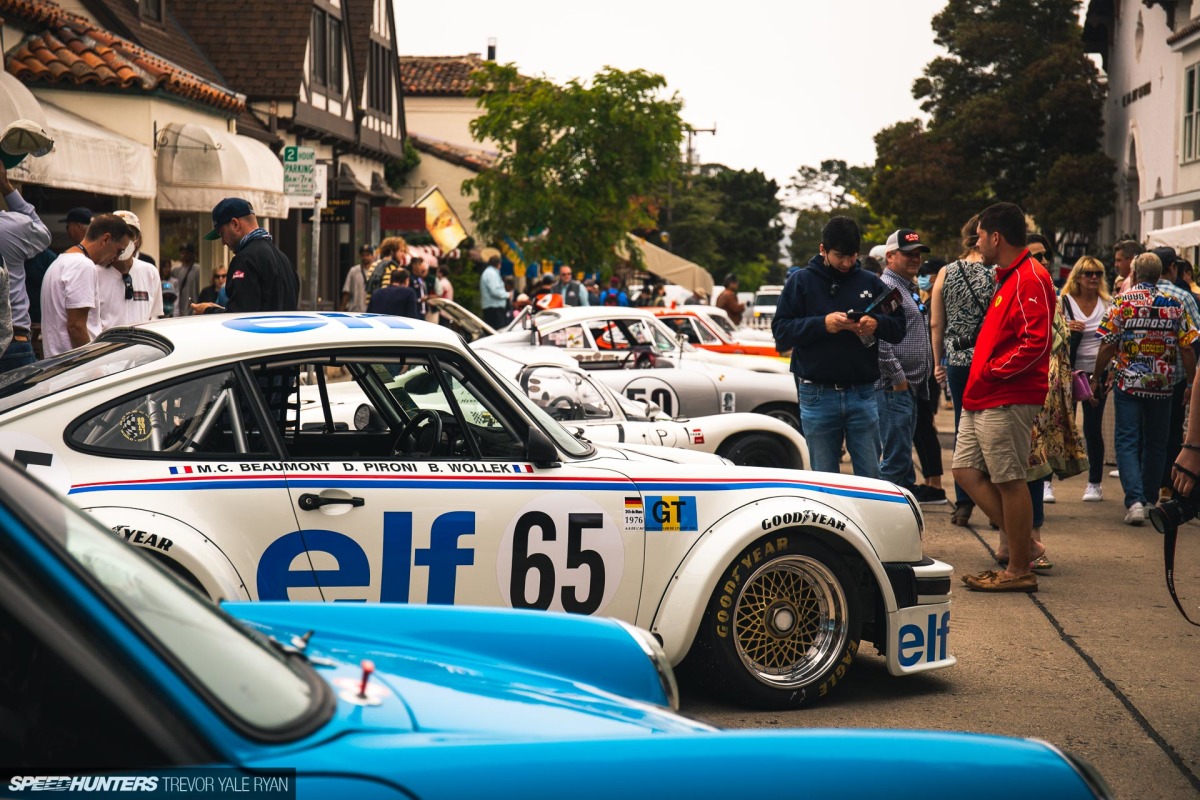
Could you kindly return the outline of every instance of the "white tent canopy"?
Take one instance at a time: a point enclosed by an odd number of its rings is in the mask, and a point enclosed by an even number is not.
[[[196,124],[170,123],[158,133],[158,207],[160,211],[209,212],[223,198],[233,196],[241,197],[249,202],[259,217],[286,218],[288,208],[283,189],[283,166],[278,157],[265,145],[247,137]]]
[[[1200,220],[1188,223],[1156,230],[1150,232],[1147,237],[1147,247],[1168,246],[1179,250],[1200,246]]]
[[[155,196],[155,185],[150,148],[43,100],[40,104],[41,115],[25,117],[41,122],[55,142],[52,152],[41,158],[28,157],[8,173],[13,180],[57,188],[87,191],[108,195],[126,195],[137,198],[150,198]]]
[[[710,273],[705,269],[687,260],[649,243],[641,238],[630,234],[629,238],[641,250],[647,271],[663,279],[684,287],[693,292],[703,290],[708,296],[712,297],[714,282]]]

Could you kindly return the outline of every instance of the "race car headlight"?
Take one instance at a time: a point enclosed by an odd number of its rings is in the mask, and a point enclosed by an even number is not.
[[[674,671],[659,640],[650,632],[642,628],[617,620],[639,644],[657,671],[663,691],[666,696],[668,707],[673,711],[679,711],[680,703],[678,686]]]

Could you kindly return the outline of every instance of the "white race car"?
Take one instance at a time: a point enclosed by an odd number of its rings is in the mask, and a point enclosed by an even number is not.
[[[658,449],[686,463],[580,441],[442,327],[393,317],[337,313],[194,316],[111,330],[82,348],[0,375],[0,452],[92,514],[130,545],[145,549],[212,598],[464,604],[552,610],[616,617],[654,631],[674,665],[684,660],[741,704],[794,708],[825,695],[842,682],[863,639],[885,653],[889,672],[902,675],[950,666],[950,566],[926,556],[922,548],[923,516],[911,495],[890,483],[842,475],[715,464],[713,455]],[[327,405],[327,372],[345,370],[371,401],[377,420],[360,430],[341,430]],[[322,402],[318,423],[301,425],[296,389],[306,372]]]

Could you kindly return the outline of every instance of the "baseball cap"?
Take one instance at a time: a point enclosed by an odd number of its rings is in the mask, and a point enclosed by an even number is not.
[[[78,223],[86,225],[90,223],[94,213],[90,209],[83,207],[76,207],[69,210],[67,214],[61,221],[65,223]]]
[[[214,241],[220,238],[219,229],[233,219],[243,217],[254,213],[253,209],[249,202],[241,198],[232,197],[221,200],[212,210],[213,230],[203,237],[207,240]]]
[[[877,245],[871,248],[869,252],[869,256],[882,263],[886,257],[887,245]]]
[[[1150,252],[1154,253],[1160,260],[1164,271],[1179,260],[1176,252],[1174,248],[1167,246],[1154,247]]]
[[[374,249],[368,244],[361,245],[359,250],[360,254],[374,254]]]
[[[54,141],[40,125],[27,119],[19,119],[8,125],[0,136],[0,159],[6,168],[16,167],[28,155],[39,157],[46,155],[53,149]]]
[[[113,211],[113,214],[123,220],[129,226],[135,229],[140,233],[141,229],[140,220],[133,212],[125,210]]]
[[[885,253],[900,250],[904,252],[911,252],[915,251],[930,252],[930,248],[921,243],[919,234],[911,229],[899,229],[890,235],[885,245]]]

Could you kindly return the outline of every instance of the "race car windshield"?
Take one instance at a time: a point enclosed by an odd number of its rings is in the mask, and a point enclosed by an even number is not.
[[[166,348],[153,345],[143,340],[136,341],[107,340],[92,342],[62,354],[0,374],[0,413],[83,384],[126,371],[157,360],[168,354]]]
[[[730,320],[726,317],[714,314],[709,317],[716,326],[732,338],[736,335],[737,329]]]
[[[255,731],[302,736],[310,730],[321,699],[325,699],[319,678],[299,659],[285,657],[257,633],[253,633],[221,612],[217,607],[153,565],[139,551],[127,545],[90,518],[65,505],[46,492],[27,483],[22,486],[21,507],[107,594],[109,602],[180,668],[202,694],[211,700],[224,714]]]

